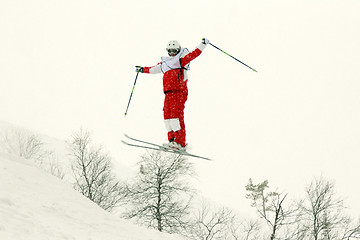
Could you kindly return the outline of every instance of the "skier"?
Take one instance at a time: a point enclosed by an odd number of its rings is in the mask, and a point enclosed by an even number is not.
[[[168,41],[166,49],[169,56],[161,57],[161,62],[154,66],[150,67],[146,67],[136,66],[136,72],[155,74],[163,72],[163,91],[165,95],[163,112],[164,110],[164,118],[166,130],[168,131],[168,139],[169,143],[163,145],[165,146],[180,150],[186,150],[186,133],[184,119],[184,113],[185,103],[187,99],[188,92],[187,83],[188,80],[187,71],[191,69],[189,68],[190,62],[200,55],[210,40],[203,38],[201,42],[196,49],[190,52],[187,48],[182,48],[177,40]]]

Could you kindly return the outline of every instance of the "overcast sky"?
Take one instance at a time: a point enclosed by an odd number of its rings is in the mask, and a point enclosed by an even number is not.
[[[245,187],[250,177],[257,181],[269,180],[271,187],[290,192],[294,198],[301,194],[308,183],[315,177],[323,176],[335,181],[339,195],[347,197],[347,203],[360,215],[360,193],[353,189],[358,189],[360,162],[360,14],[360,0],[324,0],[319,1],[257,0],[252,1],[230,0],[135,1],[99,0],[36,0],[30,1],[0,0],[0,120],[31,128],[60,139],[67,139],[82,126],[92,131],[96,142],[104,145],[118,162],[132,166],[144,151],[123,146],[120,142],[124,133],[159,143],[167,141],[162,114],[162,75],[139,75],[127,118],[124,114],[135,77],[135,65],[152,66],[159,62],[162,55],[166,55],[165,46],[168,41],[175,39],[183,46],[193,50],[205,36],[214,44],[257,70],[255,73],[211,46],[207,46],[202,54],[192,62],[189,74],[189,96],[185,110],[187,139],[193,153],[204,155],[215,160],[211,163],[193,158],[199,173],[199,184],[204,194],[215,200],[242,210],[250,204],[245,198]]]

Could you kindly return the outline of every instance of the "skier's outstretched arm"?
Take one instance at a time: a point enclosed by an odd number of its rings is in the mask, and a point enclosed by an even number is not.
[[[181,63],[183,67],[184,66],[191,62],[193,60],[200,55],[205,48],[209,42],[209,40],[205,38],[203,38],[201,42],[197,47],[196,49],[186,55],[186,56],[181,59]]]
[[[146,67],[136,66],[136,72],[146,73],[155,74],[161,73],[161,63],[158,63],[157,65],[150,67]]]

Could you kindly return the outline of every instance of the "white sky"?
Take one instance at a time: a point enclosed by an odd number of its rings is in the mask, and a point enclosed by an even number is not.
[[[271,187],[290,192],[295,198],[313,178],[321,175],[335,180],[339,195],[344,196],[357,216],[360,212],[360,194],[358,190],[360,159],[360,27],[360,0],[285,1],[276,0],[170,1],[62,0],[7,1],[1,0],[0,8],[0,119],[37,130],[60,139],[67,139],[82,126],[92,131],[98,143],[103,144],[117,161],[132,166],[144,152],[121,145],[122,133],[161,143],[167,141],[162,116],[162,75],[140,75],[126,119],[124,114],[136,73],[134,65],[150,66],[159,62],[161,56],[166,54],[165,45],[169,40],[177,39],[183,46],[193,50],[205,36],[214,44],[259,71],[255,73],[211,46],[207,47],[201,56],[192,62],[189,74],[189,97],[186,105],[185,118],[191,152],[214,158],[211,163],[193,159],[199,171],[199,184],[204,194],[222,203],[237,207],[241,211],[249,205],[244,188],[250,177],[257,181],[268,179]]]

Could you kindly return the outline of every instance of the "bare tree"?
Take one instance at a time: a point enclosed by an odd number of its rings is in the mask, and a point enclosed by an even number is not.
[[[210,204],[203,201],[199,210],[195,214],[194,218],[194,222],[190,225],[186,235],[190,238],[196,240],[212,240],[236,239],[237,233],[235,233],[234,221],[236,217],[232,210],[224,207],[215,207]]]
[[[260,216],[264,219],[271,230],[270,239],[271,240],[277,239],[277,237],[279,230],[282,226],[286,226],[294,223],[294,218],[296,214],[297,210],[291,206],[287,207],[284,206],[284,202],[288,194],[284,194],[276,192],[268,192],[265,190],[269,187],[268,185],[268,181],[266,180],[261,183],[257,184],[253,183],[252,179],[249,179],[249,183],[246,185],[246,189],[249,193],[245,196],[252,201],[250,206],[255,207]]]
[[[28,131],[17,129],[12,130],[4,131],[1,137],[1,145],[8,153],[17,155],[26,159],[32,159],[36,161],[40,164],[42,163],[44,157],[50,154],[50,152],[44,149],[44,143],[39,136],[35,134]]]
[[[29,131],[18,129],[14,129],[12,130],[8,130],[2,133],[0,139],[0,146],[7,152],[22,157],[26,159],[30,159],[34,161],[38,167],[55,176],[61,179],[65,178],[65,173],[62,167],[56,159],[55,161],[54,152],[45,149],[45,145],[41,138],[37,135]]]
[[[189,213],[190,206],[190,202],[193,192],[186,178],[194,175],[192,164],[187,161],[187,159],[180,155],[161,153],[157,150],[144,155],[138,163],[139,167],[139,172],[133,185],[128,187],[130,207],[126,214],[126,218],[133,218],[137,219],[139,223],[156,229],[161,232],[178,233],[187,223],[186,217]]]
[[[235,240],[256,240],[260,239],[259,233],[260,231],[260,225],[258,221],[250,220],[249,221],[243,222],[241,225],[241,230],[242,234],[240,235],[233,231],[233,234],[232,234]]]
[[[343,199],[335,197],[334,187],[334,183],[327,181],[323,177],[313,180],[310,185],[306,189],[306,200],[301,204],[302,214],[302,226],[303,236],[306,236],[306,239],[323,240],[333,240],[360,239],[360,224],[352,224],[352,219],[344,215],[345,208]]]
[[[47,156],[46,159],[46,163],[41,166],[42,170],[43,169],[52,175],[61,179],[64,179],[66,174],[65,173],[64,167],[61,165],[59,161],[53,153],[52,153]]]
[[[103,146],[95,147],[91,145],[91,137],[89,131],[85,131],[82,128],[78,133],[74,134],[71,141],[69,142],[70,154],[72,161],[72,168],[75,180],[74,188],[79,191],[85,196],[97,204],[104,209],[110,211],[115,207],[119,206],[124,198],[124,189],[120,181],[115,178],[111,171],[111,160],[108,154],[103,152]]]

